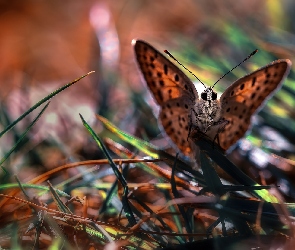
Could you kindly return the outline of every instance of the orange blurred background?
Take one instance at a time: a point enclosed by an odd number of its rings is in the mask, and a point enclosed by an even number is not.
[[[287,46],[293,52],[292,35],[285,32],[294,32],[294,26],[293,17],[295,5],[292,1],[213,1],[170,0],[158,1],[140,1],[136,0],[120,1],[97,1],[93,0],[79,1],[39,1],[35,0],[23,1],[13,1],[0,1],[0,49],[1,61],[0,68],[1,94],[2,98],[8,95],[14,87],[19,87],[24,83],[36,86],[51,83],[64,83],[92,70],[97,70],[96,78],[100,78],[102,74],[113,73],[119,75],[132,84],[128,78],[135,70],[131,44],[132,38],[140,38],[160,47],[174,51],[187,49],[182,47],[184,44],[196,47],[201,51],[214,57],[222,57],[229,60],[233,55],[230,45],[237,34],[230,34],[228,27],[233,26],[238,27],[245,37],[262,47],[267,40],[277,43],[276,32],[284,32],[285,37],[281,37],[281,47],[272,49],[279,56],[292,56],[282,49]],[[93,96],[92,86],[85,84],[91,80],[85,79],[82,88],[76,87],[81,95]],[[245,45],[242,49],[244,55],[236,55],[237,60],[248,54],[250,50]]]

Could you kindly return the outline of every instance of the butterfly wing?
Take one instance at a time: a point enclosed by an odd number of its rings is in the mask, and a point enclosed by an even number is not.
[[[160,106],[168,100],[176,98],[185,96],[193,102],[198,98],[198,94],[193,84],[189,78],[176,66],[158,51],[146,42],[139,40],[133,40],[134,48],[136,56],[137,61],[148,86],[154,97],[157,102]]]
[[[244,135],[250,125],[250,121],[251,117],[262,105],[282,84],[284,79],[289,73],[291,66],[291,61],[287,59],[283,60],[278,60],[248,75],[239,79],[226,89],[220,98],[222,110],[221,116],[230,122],[219,135],[220,146],[226,150]]]
[[[161,110],[159,117],[164,128],[166,132],[181,151],[186,155],[194,156],[193,155],[195,151],[193,143],[188,138],[189,127],[190,121],[189,119],[190,101],[184,97],[177,98],[168,100],[162,105]]]
[[[198,98],[198,94],[193,83],[190,80],[182,71],[158,51],[146,42],[139,40],[134,40],[133,43],[137,61],[148,86],[154,98],[161,108],[159,117],[166,132],[181,151],[187,155],[191,152],[189,144],[187,141],[188,133],[189,121],[188,119],[189,113]]]

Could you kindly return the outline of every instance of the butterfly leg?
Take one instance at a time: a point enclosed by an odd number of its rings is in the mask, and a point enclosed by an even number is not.
[[[199,140],[202,137],[206,137],[204,138],[210,139],[210,137],[206,134],[208,127],[209,129],[212,124],[213,126],[213,122],[205,125],[202,128],[200,124],[203,124],[204,120],[202,116],[199,113],[198,115],[194,109],[192,109],[195,121],[195,123],[191,122],[193,121],[191,120],[189,131],[188,138],[191,137],[191,139],[195,140]]]
[[[219,125],[218,131],[217,132],[213,140],[213,147],[214,149],[214,145],[215,139],[216,141],[219,146],[220,147],[219,135],[223,130],[224,132],[225,126],[229,124],[229,121],[223,118],[221,119],[213,125]]]
[[[188,116],[189,120],[189,129],[188,131],[187,142],[189,138],[193,129],[192,130],[193,126],[196,127],[198,126],[195,126],[192,119],[193,119],[193,115],[194,115],[196,119],[198,115],[196,112],[192,107]]]
[[[188,114],[189,126],[187,140],[187,142],[191,133],[192,127],[192,114],[191,116],[192,112],[192,110],[191,108],[189,115]]]

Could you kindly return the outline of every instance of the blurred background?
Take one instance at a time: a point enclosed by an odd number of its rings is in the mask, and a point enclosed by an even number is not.
[[[287,58],[294,62],[295,40],[295,2],[290,0],[280,1],[261,0],[227,1],[208,0],[204,1],[182,0],[143,1],[129,0],[39,1],[35,0],[19,1],[2,1],[0,3],[0,76],[1,124],[3,128],[39,100],[57,88],[92,70],[97,72],[82,80],[53,99],[48,109],[31,131],[30,136],[12,157],[9,164],[11,173],[17,173],[21,179],[25,181],[45,171],[70,160],[96,159],[103,157],[80,123],[79,112],[94,126],[97,132],[102,132],[102,127],[95,119],[96,112],[107,118],[121,129],[141,138],[147,139],[159,146],[169,147],[169,142],[160,135],[155,114],[157,108],[152,99],[137,67],[131,41],[136,38],[145,40],[160,51],[167,49],[209,86],[230,69],[240,62],[257,48],[260,52],[229,74],[215,88],[221,92],[238,78],[279,58]],[[295,160],[295,122],[295,96],[294,71],[292,70],[283,87],[253,121],[254,127],[246,142],[242,140],[230,154],[231,159],[243,167],[256,179],[261,180],[260,170],[262,153],[258,150],[266,151],[266,156],[274,161],[280,157]],[[1,154],[7,152],[27,125],[33,116],[20,124],[12,131],[4,136],[1,141]],[[284,164],[285,170],[293,174],[293,161],[289,161]],[[269,180],[273,178],[271,172],[264,171],[264,179]]]

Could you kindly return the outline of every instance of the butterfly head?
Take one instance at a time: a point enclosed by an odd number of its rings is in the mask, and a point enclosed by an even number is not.
[[[210,87],[211,88],[206,88],[201,94],[201,99],[205,101],[213,101],[217,100],[217,93],[213,91],[214,90]]]

